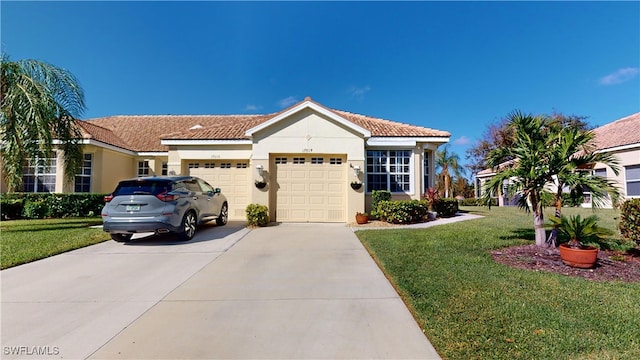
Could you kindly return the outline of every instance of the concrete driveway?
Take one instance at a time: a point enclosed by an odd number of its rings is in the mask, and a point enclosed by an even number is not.
[[[394,290],[350,229],[343,224],[283,224],[249,231],[239,223],[222,227],[211,226],[200,231],[192,241],[185,243],[174,242],[171,238],[136,241],[129,245],[107,242],[0,272],[2,283],[2,336],[3,358],[130,359],[204,359],[221,358],[245,359],[394,358],[435,359],[439,358]]]

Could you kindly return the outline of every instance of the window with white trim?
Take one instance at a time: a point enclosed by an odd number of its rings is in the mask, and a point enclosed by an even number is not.
[[[412,175],[411,162],[411,150],[367,150],[367,193],[376,190],[386,190],[395,193],[408,193],[412,191],[411,182]]]
[[[166,162],[162,162],[162,167],[161,174],[164,176],[168,175],[168,163]]]
[[[625,171],[626,189],[626,196],[640,196],[640,165],[633,165],[631,166],[624,166]]]
[[[79,167],[78,172],[75,177],[74,186],[74,191],[77,193],[91,193],[92,162],[92,154],[88,153],[83,155],[83,164]]]
[[[57,155],[55,150],[48,159],[40,158],[28,159],[25,166],[23,168],[23,192],[32,192],[36,193],[41,192],[55,192],[57,160]]]
[[[422,191],[426,192],[426,189],[430,187],[429,177],[430,175],[429,165],[429,161],[430,151],[425,151],[423,155],[423,187]]]
[[[137,175],[140,177],[145,176],[149,176],[150,172],[149,163],[149,161],[139,161],[138,164]]]

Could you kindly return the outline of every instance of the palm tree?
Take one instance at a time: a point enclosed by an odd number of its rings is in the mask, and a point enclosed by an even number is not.
[[[547,183],[552,180],[552,173],[548,163],[548,143],[549,139],[547,135],[549,125],[547,119],[539,116],[525,115],[518,111],[509,114],[509,126],[513,127],[515,131],[514,144],[510,147],[502,147],[490,151],[487,158],[487,163],[493,168],[498,168],[496,175],[485,184],[485,198],[489,197],[491,193],[497,193],[501,191],[504,183],[508,183],[516,191],[521,194],[519,206],[533,213],[536,245],[545,247],[546,233],[544,227],[543,205],[541,201],[541,197]]]
[[[594,164],[601,163],[611,168],[617,176],[619,172],[619,163],[616,157],[609,153],[596,153],[593,146],[595,137],[593,132],[584,130],[572,125],[567,126],[555,125],[552,136],[556,138],[550,150],[550,156],[549,165],[555,174],[554,183],[556,190],[554,195],[555,213],[556,219],[561,217],[563,191],[570,190],[571,195],[580,196],[585,191],[591,192],[592,204],[595,209],[601,207],[609,201],[616,205],[621,194],[615,182],[599,176],[592,175],[591,169]],[[557,247],[558,226],[554,226],[547,242],[549,246]]]
[[[3,53],[1,57],[0,120],[0,152],[2,156],[2,173],[10,192],[19,189],[22,182],[24,162],[29,159],[48,159],[52,151],[54,139],[59,141],[58,147],[63,153],[64,172],[68,181],[72,181],[82,160],[82,152],[79,142],[81,134],[74,120],[80,117],[85,108],[84,94],[77,79],[68,71],[39,60],[26,60],[12,61]]]
[[[442,178],[444,185],[444,197],[449,198],[449,192],[451,189],[451,176],[450,172],[453,172],[454,176],[459,177],[463,176],[464,172],[464,168],[459,164],[460,160],[457,154],[448,151],[449,145],[445,145],[442,150],[436,152],[435,161],[436,171],[439,172],[439,178]]]

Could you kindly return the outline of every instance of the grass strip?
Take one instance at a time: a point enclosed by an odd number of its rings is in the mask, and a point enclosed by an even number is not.
[[[489,211],[485,208],[466,208],[486,218],[422,229],[367,230],[356,233],[399,292],[429,339],[443,359],[640,359],[640,283],[600,283],[550,273],[516,269],[494,262],[489,254],[490,250],[507,246],[533,242],[533,223],[531,214],[512,208],[493,208]],[[601,225],[615,230],[617,212],[611,210],[596,212],[602,220]],[[586,216],[593,211],[586,209],[562,209],[567,214],[580,213]]]
[[[102,220],[98,218],[84,218],[74,219],[61,219],[29,220],[4,221],[0,222],[0,268],[4,269],[26,263],[101,242],[109,239],[109,235],[105,233],[100,229],[93,229],[89,226],[102,224]]]

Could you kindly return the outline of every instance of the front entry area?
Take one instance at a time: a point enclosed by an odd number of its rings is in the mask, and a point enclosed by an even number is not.
[[[276,213],[275,221],[282,222],[346,222],[347,177],[346,164],[346,156],[338,154],[281,154],[271,156],[271,168],[275,170],[275,186],[271,186],[272,196],[272,200],[275,199]]]

